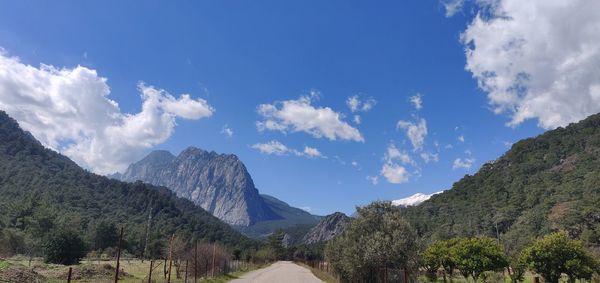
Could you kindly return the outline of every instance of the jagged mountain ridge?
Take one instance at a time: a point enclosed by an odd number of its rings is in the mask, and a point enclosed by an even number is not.
[[[218,218],[231,225],[240,226],[248,226],[262,221],[282,219],[282,217],[275,213],[265,202],[255,187],[252,179],[245,166],[234,154],[218,154],[193,147],[189,147],[176,156],[167,151],[154,151],[138,162],[131,164],[125,172],[115,177],[125,181],[134,181],[139,180],[152,184],[168,187],[179,196],[189,199]]]
[[[350,220],[350,217],[346,216],[345,213],[337,212],[332,214],[325,216],[316,226],[309,230],[307,234],[303,238],[300,243],[310,245],[327,241],[339,234],[342,233],[345,227]]]
[[[131,164],[124,173],[112,176],[120,180],[131,181],[140,180],[151,184],[164,186],[169,188],[179,196],[189,199],[215,216],[238,229],[246,234],[256,237],[261,237],[267,235],[277,229],[303,224],[316,224],[320,218],[298,208],[294,208],[283,202],[273,197],[259,194],[250,175],[245,166],[238,157],[232,154],[219,154],[193,147],[189,147],[176,156],[167,151],[154,151],[138,162]]]

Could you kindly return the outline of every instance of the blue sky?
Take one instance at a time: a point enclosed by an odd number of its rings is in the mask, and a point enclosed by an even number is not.
[[[55,66],[51,76],[61,79],[61,87],[69,86],[68,70],[92,70],[93,91],[102,92],[102,77],[110,90],[105,98],[118,103],[118,109],[109,105],[119,118],[108,123],[120,123],[143,111],[141,93],[164,90],[156,100],[166,120],[155,129],[161,133],[145,133],[148,142],[126,148],[129,155],[120,154],[124,163],[154,149],[166,149],[176,154],[189,146],[238,155],[246,165],[260,191],[317,214],[327,214],[336,211],[352,213],[355,205],[363,205],[375,200],[399,199],[418,192],[431,193],[446,189],[466,174],[472,174],[485,162],[499,157],[515,141],[582,118],[599,110],[585,102],[600,91],[597,65],[590,65],[592,75],[581,77],[590,90],[570,100],[575,101],[568,112],[545,116],[552,106],[532,104],[548,93],[545,82],[556,78],[542,72],[543,66],[522,63],[521,69],[502,74],[504,68],[480,58],[501,58],[509,62],[535,62],[478,49],[514,33],[524,37],[528,31],[505,29],[507,36],[489,37],[492,18],[484,23],[476,23],[480,3],[459,1],[416,0],[409,1],[264,1],[104,1],[93,4],[89,1],[16,1],[0,3],[0,47],[4,48],[5,70],[17,65],[19,72],[45,72],[40,64]],[[33,108],[10,103],[9,81],[16,79],[0,75],[1,107],[48,145],[66,154],[94,172],[97,160],[85,159],[89,145],[111,140],[112,136],[96,138],[95,134],[66,133],[55,136],[35,121],[60,124],[48,117],[27,120]],[[356,130],[362,138],[328,137],[319,126],[305,131],[299,129],[296,118],[289,121],[283,108],[286,101],[293,104],[304,101],[304,108],[338,114],[336,122]],[[417,148],[399,121],[407,125],[425,120],[427,133]],[[523,86],[521,93],[481,75],[490,70],[512,79],[512,85]],[[352,111],[346,101],[354,95],[361,101],[373,101],[370,111]],[[272,141],[285,145],[288,150],[275,155],[262,152],[257,148]],[[527,18],[507,0],[498,0],[504,12],[513,13],[515,21]],[[386,164],[406,170],[405,174],[390,181],[382,171]],[[91,106],[73,112],[96,111],[89,121],[106,120],[101,109]],[[277,121],[279,126],[260,130],[256,122]],[[556,91],[548,98],[552,101],[566,101],[563,92]],[[82,80],[74,94],[86,93],[89,80]],[[324,157],[311,157],[303,152],[306,147],[316,149]],[[553,51],[567,59],[575,52],[567,48]],[[417,109],[410,99],[420,95],[423,108]],[[424,162],[422,153],[437,155],[437,161]],[[402,156],[391,156],[386,152],[392,144]],[[117,134],[139,139],[124,127]],[[260,105],[269,105],[276,114],[259,111]],[[518,81],[514,73],[527,73],[529,80]],[[180,110],[195,101],[189,113]],[[95,122],[81,127],[106,127]],[[179,100],[180,94],[189,94],[189,100]],[[105,157],[111,155],[100,150],[94,153]],[[597,52],[590,55],[594,63],[599,58]],[[599,17],[578,23],[584,26]],[[354,121],[354,115],[360,115],[360,125]],[[52,79],[39,79],[53,86]],[[466,47],[475,52],[470,55],[465,52]],[[36,69],[20,68],[27,65]]]

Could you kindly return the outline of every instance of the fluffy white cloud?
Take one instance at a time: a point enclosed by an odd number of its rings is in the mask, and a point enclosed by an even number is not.
[[[421,109],[422,109],[423,105],[422,99],[422,95],[421,94],[417,94],[415,95],[410,97],[409,100],[413,105],[414,107],[417,111]]]
[[[453,169],[470,169],[475,161],[475,159],[471,157],[467,157],[465,158],[458,158],[454,160],[453,165]]]
[[[346,103],[346,104],[351,111],[352,112],[367,112],[371,110],[376,104],[378,102],[372,98],[366,99],[368,100],[361,101],[358,95],[354,95],[352,96],[347,98]]]
[[[271,141],[267,143],[258,143],[251,146],[253,148],[258,150],[262,153],[268,154],[283,155],[288,153],[292,151],[292,150],[285,145],[278,141],[274,140]]]
[[[353,118],[354,123],[357,124],[361,124],[361,116],[359,115],[354,115]]]
[[[224,125],[221,131],[221,133],[225,135],[226,137],[230,138],[234,135],[234,131],[227,125]]]
[[[462,143],[466,142],[465,141],[465,139],[464,135],[459,135],[457,139]]]
[[[259,131],[268,130],[275,130],[285,132],[289,131],[296,132],[306,132],[317,138],[325,137],[330,140],[335,140],[340,139],[360,142],[364,142],[364,138],[359,131],[342,120],[341,114],[334,111],[328,107],[316,107],[311,104],[315,96],[316,95],[303,96],[296,100],[289,100],[278,103],[268,104],[262,104],[258,106],[258,113],[263,116],[266,120],[257,122],[256,125]]]
[[[407,121],[402,120],[397,123],[397,128],[405,130],[406,134],[411,142],[415,151],[423,149],[424,140],[427,135],[427,127],[426,120],[421,118],[417,122],[413,122]]]
[[[395,184],[399,184],[408,182],[410,175],[406,168],[398,164],[392,163],[385,163],[382,168],[380,174],[390,183]]]
[[[317,149],[312,147],[305,146],[303,152],[302,152],[305,156],[312,157],[324,157],[321,152]]]
[[[16,119],[25,130],[29,131],[45,145],[61,152],[83,166],[101,174],[111,173],[124,169],[127,165],[141,157],[146,150],[165,141],[172,133],[176,124],[176,118],[197,119],[208,117],[215,111],[204,99],[193,99],[185,93],[177,98],[162,90],[140,83],[138,87],[142,101],[142,111],[135,114],[122,113],[117,103],[109,98],[110,90],[105,78],[99,76],[95,70],[80,66],[72,68],[59,68],[42,64],[39,68],[21,63],[18,58],[8,56],[4,51],[0,51],[0,108]]]
[[[480,88],[486,92],[490,104],[496,113],[507,113],[511,119],[508,125],[516,126],[528,119],[537,119],[539,126],[548,129],[566,125],[600,111],[600,1],[580,0],[567,1],[563,0],[478,0],[476,2],[482,10],[467,27],[460,39],[466,45],[467,69],[478,82]],[[449,14],[462,5],[462,1],[448,1],[447,10]]]
[[[409,154],[404,151],[400,151],[392,142],[388,146],[386,154],[385,154],[384,158],[387,162],[391,162],[395,160],[399,161],[403,164],[408,164],[415,165],[415,163],[412,159]]]
[[[285,155],[290,154],[298,156],[302,156],[312,158],[318,157],[325,158],[325,156],[316,148],[311,147],[307,146],[304,147],[303,152],[289,147],[276,140],[271,141],[266,143],[258,143],[251,146],[253,149],[257,149],[262,153],[270,155]]]

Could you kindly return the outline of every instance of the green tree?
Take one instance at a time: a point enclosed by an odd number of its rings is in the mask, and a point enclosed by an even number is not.
[[[276,259],[279,260],[285,259],[286,255],[286,249],[283,244],[285,234],[282,230],[278,230],[274,232],[267,238],[267,242],[269,246],[273,252]]]
[[[118,246],[119,237],[116,225],[114,223],[107,221],[100,221],[96,226],[93,233],[92,240],[94,250],[104,250],[105,248]]]
[[[487,237],[477,237],[475,238],[464,238],[457,241],[457,242],[453,247],[451,252],[457,265],[457,267],[465,278],[472,277],[476,283],[482,274],[487,271],[499,271],[505,268],[508,264],[503,252],[503,248],[494,239]]]
[[[450,239],[452,240],[440,241],[436,241],[429,246],[425,251],[422,256],[424,265],[431,275],[436,274],[441,267],[444,271],[443,275],[444,277],[444,282],[447,282],[447,276],[450,276],[450,280],[452,280],[453,271],[456,267],[456,263],[451,253],[452,246],[456,243],[456,239]],[[430,279],[436,279],[432,275]]]
[[[573,240],[569,239],[564,231],[548,235],[541,239],[536,241],[529,247],[524,250],[522,257],[524,262],[535,272],[543,276],[546,282],[558,282],[563,273],[567,275],[570,282],[575,282],[576,279],[590,279],[595,271],[599,270],[599,263],[591,256],[586,252],[581,241]]]
[[[368,282],[373,281],[379,271],[385,268],[404,269],[415,276],[418,263],[418,247],[416,234],[412,227],[403,218],[399,209],[388,202],[375,202],[367,206],[357,209],[358,215],[348,223],[343,233],[329,242],[326,247],[326,258],[345,281],[358,282]]]
[[[49,238],[45,246],[45,261],[49,263],[62,264],[67,265],[78,264],[80,259],[84,257],[86,253],[86,246],[83,240],[76,232],[65,230],[61,230]]]

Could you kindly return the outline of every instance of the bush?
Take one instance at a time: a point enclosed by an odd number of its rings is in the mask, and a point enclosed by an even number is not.
[[[564,272],[569,278],[569,282],[575,282],[576,279],[591,279],[595,271],[599,270],[599,263],[590,255],[586,252],[581,241],[572,240],[567,237],[566,233],[562,232],[548,235],[537,241],[523,252],[522,261],[528,264],[531,269],[543,276],[546,282],[558,282]]]
[[[72,231],[60,231],[50,237],[46,243],[45,248],[45,262],[50,263],[69,265],[78,264],[81,258],[83,258],[86,254],[86,246],[82,238],[76,233]]]

